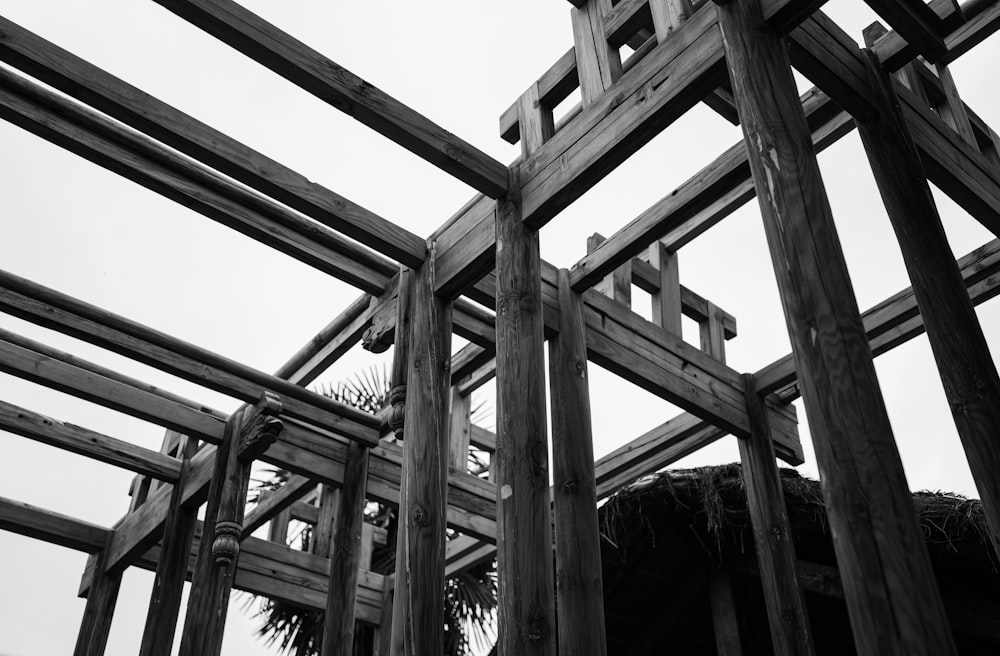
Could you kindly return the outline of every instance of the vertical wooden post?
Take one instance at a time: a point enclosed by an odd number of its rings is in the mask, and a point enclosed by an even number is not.
[[[955,129],[962,139],[978,150],[978,145],[974,135],[966,107],[960,96],[953,77],[947,65],[939,62],[936,67],[945,97],[945,101],[938,109],[942,117],[949,125]]]
[[[405,527],[399,537],[405,543],[403,569],[397,561],[397,584],[406,577],[405,596],[397,586],[397,599],[403,596],[404,648],[406,655],[437,654],[443,652],[444,602],[444,564],[445,550],[448,419],[448,399],[450,376],[451,304],[434,294],[433,244],[426,264],[414,273],[406,395],[406,419],[404,427],[404,486],[400,518]]]
[[[270,520],[268,528],[268,540],[283,545],[287,545],[287,540],[288,528],[290,520],[290,511],[286,509],[278,513]]]
[[[559,332],[549,343],[550,388],[552,403],[552,423],[558,638],[559,653],[565,656],[578,655],[604,656],[607,652],[592,433],[585,335],[579,294],[571,290],[568,270],[562,268],[559,272]]]
[[[765,406],[757,392],[752,374],[744,374],[743,379],[746,402],[751,431],[748,438],[739,440],[742,470],[766,605],[774,653],[781,656],[810,655],[815,653],[807,611],[798,578],[796,555]]]
[[[174,484],[168,513],[164,527],[162,544],[151,594],[139,656],[169,656],[172,648],[184,584],[187,577],[192,542],[197,523],[197,508],[186,508],[181,505],[181,497],[186,479],[190,471],[190,459],[197,450],[197,441],[183,435],[177,452],[183,459],[180,479]]]
[[[650,247],[650,264],[659,271],[659,288],[652,296],[652,321],[674,335],[682,337],[682,307],[679,276],[678,255],[674,252],[670,252],[662,242],[656,241]]]
[[[898,241],[956,426],[967,455],[971,471],[981,497],[995,552],[1000,556],[1000,443],[1000,377],[951,250],[927,180],[891,83],[870,51],[866,51],[871,81],[877,92],[873,99],[881,110],[876,118],[868,122],[859,122],[859,130],[877,183]]]
[[[587,107],[608,89],[622,75],[622,67],[619,52],[608,43],[604,29],[604,18],[610,6],[610,0],[587,0],[583,6],[571,8],[572,23],[577,67],[583,107]]]
[[[357,586],[360,564],[362,526],[364,522],[364,513],[368,466],[370,452],[368,448],[352,441],[348,446],[342,494],[337,514],[331,556],[330,572],[321,656],[353,655]]]
[[[449,466],[464,473],[468,470],[471,429],[471,394],[462,394],[458,385],[451,387],[450,402],[449,457]]]
[[[97,557],[97,565],[91,582],[73,656],[103,656],[111,626],[123,573],[121,569],[110,572],[105,572],[104,559],[107,552],[107,544]]]
[[[282,426],[276,415],[280,413],[281,405],[276,396],[266,393],[257,406],[236,411],[227,421],[222,443],[218,447],[195,569],[193,577],[179,654],[183,656],[218,656],[221,652],[225,621],[239,547],[250,469],[253,459],[262,454],[277,438]]]
[[[596,288],[601,293],[628,307],[631,307],[631,287],[632,269],[631,260],[616,268],[610,275],[606,276]],[[589,254],[596,250],[607,239],[601,235],[596,233],[587,238],[587,253]]]
[[[709,581],[709,594],[717,652],[721,656],[742,656],[743,652],[740,634],[736,603],[731,575],[727,569],[717,569],[710,574]]]
[[[341,505],[341,489],[325,484],[320,484],[317,502],[318,506],[317,521],[312,533],[310,547],[310,552],[316,555],[329,558],[334,554],[332,548],[335,537],[334,526],[338,516]]]
[[[824,493],[856,643],[861,654],[955,654],[955,650],[876,377],[870,350],[803,114],[782,40],[763,19],[760,0],[734,0],[718,7],[719,21],[753,176],[781,296],[815,448]]]
[[[689,18],[692,10],[690,0],[650,0],[649,5],[655,32],[658,43],[663,43],[672,31],[676,29]]]
[[[403,656],[405,652],[406,634],[409,625],[404,619],[406,615],[407,584],[406,567],[406,543],[404,536],[407,525],[403,515],[407,485],[408,470],[404,463],[401,469],[400,496],[397,516],[395,574],[392,578],[393,587],[389,587],[389,580],[387,577],[384,594],[389,593],[389,598],[384,598],[383,609],[391,601],[391,613],[382,615],[382,624],[388,623],[388,630],[380,631],[380,646],[382,653],[394,656]],[[399,276],[396,324],[392,371],[392,389],[390,395],[392,410],[390,424],[397,439],[402,440],[405,432],[407,378],[411,329],[412,294],[414,273],[409,269],[401,269]]]
[[[708,311],[708,317],[700,325],[701,350],[724,363],[725,361],[725,338],[723,322],[721,313],[718,307],[713,303],[707,301]]]
[[[548,475],[544,370],[539,366],[544,360],[544,347],[538,231],[526,227],[522,221],[519,174],[516,168],[511,170],[508,194],[498,202],[496,225],[497,316],[496,321],[497,351],[497,492],[499,619],[499,656],[555,656],[555,624],[550,503]]]

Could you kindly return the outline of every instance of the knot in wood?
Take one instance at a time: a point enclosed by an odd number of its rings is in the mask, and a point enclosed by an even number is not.
[[[422,365],[422,360],[419,358],[415,358],[413,362],[414,368],[416,369],[420,369]]]
[[[573,365],[575,373],[579,378],[584,379],[586,378],[586,366],[584,362],[580,360],[576,360]]]
[[[415,525],[421,527],[425,527],[430,526],[431,520],[428,512],[421,506],[417,506],[413,509],[412,518]]]
[[[215,563],[222,567],[229,567],[234,563],[239,552],[242,527],[240,523],[229,521],[219,521],[215,527],[215,536],[212,545],[212,553]]]
[[[578,486],[576,482],[572,480],[568,480],[562,484],[562,488],[564,492],[571,495],[576,493]]]

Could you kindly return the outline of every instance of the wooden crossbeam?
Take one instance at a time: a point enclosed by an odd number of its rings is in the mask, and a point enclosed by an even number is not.
[[[231,0],[156,0],[159,4],[309,92],[485,194],[496,198],[506,190],[506,167],[387,94]],[[411,267],[418,263],[408,262]]]
[[[606,94],[585,110],[530,157],[520,162],[525,222],[536,227],[542,225],[599,181],[608,173],[715,88],[725,77],[722,49],[713,7],[707,3],[666,41],[630,69],[615,86],[615,93]],[[492,223],[495,206],[484,198],[469,204],[459,219],[449,222],[448,227],[435,235],[439,250],[434,264],[438,269],[438,293],[455,296],[493,268],[495,239]],[[821,5],[822,1],[766,0],[765,13],[773,27],[786,33]],[[539,86],[540,97],[544,97],[544,89],[553,85]]]
[[[219,171],[404,264],[415,266],[424,260],[424,240],[276,162],[45,40],[6,19],[0,18],[0,59],[51,86],[185,154]]]
[[[18,501],[0,497],[0,529],[9,531],[57,545],[91,554],[99,552],[104,546],[109,533],[109,529]]]
[[[262,372],[104,310],[6,272],[0,272],[0,309],[21,318],[89,342],[191,381],[252,403],[266,390],[283,396],[286,414],[327,428],[352,439],[368,444],[377,444],[379,420],[375,417],[274,376]]]
[[[922,0],[865,0],[867,4],[898,32],[917,52],[933,62],[939,60],[945,53],[947,49],[943,39],[945,32],[942,19]]]
[[[346,238],[329,228],[303,216],[282,204],[248,190],[237,183],[197,164],[156,142],[106,117],[13,72],[3,69],[0,73],[0,115],[15,124],[70,151],[304,263],[368,292],[381,293],[397,268],[394,263]]]
[[[175,482],[179,479],[181,466],[177,459],[82,427],[59,421],[0,400],[0,429],[103,462],[120,467],[167,482]]]

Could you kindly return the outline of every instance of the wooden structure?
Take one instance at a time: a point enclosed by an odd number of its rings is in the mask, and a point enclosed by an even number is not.
[[[236,588],[328,611],[323,654],[350,653],[355,621],[380,625],[380,654],[439,654],[445,573],[496,557],[499,568],[499,654],[604,654],[606,641],[595,502],[624,485],[730,433],[740,440],[771,638],[779,653],[815,652],[774,460],[802,462],[793,398],[804,397],[855,643],[864,654],[949,654],[956,648],[922,540],[871,359],[926,329],[999,553],[1000,540],[1000,381],[971,307],[999,293],[1000,240],[953,261],[927,184],[929,179],[992,232],[1000,235],[1000,137],[962,101],[946,65],[1000,28],[997,0],[866,0],[888,25],[870,30],[864,51],[822,12],[823,0],[573,0],[570,12],[575,44],[500,116],[500,135],[521,145],[522,157],[507,167],[230,0],[155,0],[173,12],[472,187],[479,194],[425,240],[3,18],[0,27],[0,114],[4,119],[347,283],[363,294],[272,376],[12,274],[0,272],[0,310],[242,400],[244,408],[227,415],[13,333],[0,332],[0,370],[158,424],[168,432],[158,453],[0,401],[2,429],[137,472],[131,509],[110,529],[0,498],[0,527],[92,554],[79,591],[88,597],[76,654],[102,654],[123,570],[132,565],[157,571],[141,654],[169,654],[184,580],[192,580],[180,653],[219,654],[229,591]],[[539,235],[545,224],[693,106],[702,101],[742,128],[745,138],[613,235],[591,239],[587,255],[567,271],[540,260]],[[678,250],[757,195],[794,352],[754,373],[737,372],[726,364],[724,344],[737,333],[735,318],[679,282]],[[857,305],[814,154],[857,127],[860,131],[914,284],[864,314]],[[588,397],[588,360],[684,409],[681,414],[594,463]],[[315,376],[361,340],[376,352],[395,344],[392,395],[384,416],[369,415],[305,389]],[[400,507],[396,576],[373,575],[366,561],[377,532],[361,526],[365,498]],[[247,468],[255,458],[290,471],[293,479],[246,514]],[[497,434],[470,424],[468,395],[496,375]],[[283,544],[290,515],[315,522],[319,547],[309,554]],[[543,360],[548,339],[554,444],[550,488]],[[488,481],[465,470],[469,444],[494,454]],[[653,322],[630,311],[632,284],[653,294]],[[557,124],[552,109],[579,87],[583,101]],[[699,347],[682,341],[682,314],[702,327]],[[817,86],[799,98],[791,74],[792,64]],[[718,618],[733,610],[720,577]],[[452,333],[471,342],[452,356]],[[270,541],[249,537],[270,521]],[[300,502],[320,486],[318,506]],[[463,535],[445,544],[446,525]],[[380,439],[392,430],[403,444]]]

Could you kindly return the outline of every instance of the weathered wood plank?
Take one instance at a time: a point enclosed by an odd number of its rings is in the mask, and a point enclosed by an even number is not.
[[[406,578],[406,589],[396,589],[397,600],[402,595],[405,654],[435,654],[443,651],[444,601],[442,592],[444,585],[444,548],[447,500],[449,415],[448,407],[452,304],[434,293],[434,268],[430,261],[414,274],[407,355],[406,412],[403,446],[404,463],[403,492],[399,519],[406,526],[399,538],[404,541],[403,562],[397,562],[396,581]]]
[[[838,538],[835,548],[847,582],[849,614],[860,653],[950,654],[955,652],[879,388],[863,327],[800,104],[796,95],[787,54],[779,35],[765,26],[759,0],[741,0],[719,7],[718,14],[747,148],[796,360],[799,369],[831,525]]]
[[[0,400],[0,429],[103,462],[168,482],[175,482],[180,478],[181,464],[176,459],[82,427],[62,422]]]
[[[560,331],[549,343],[550,395],[552,403],[552,436],[558,645],[560,654],[602,656],[607,653],[601,568],[601,554],[598,521],[585,335],[579,294],[571,289],[568,270],[561,269],[559,275]]]
[[[346,238],[329,228],[302,216],[280,203],[249,191],[233,181],[189,160],[176,152],[28,79],[5,70],[0,72],[0,115],[22,128],[285,254],[369,292],[379,293],[393,273],[394,263]]]
[[[90,588],[74,650],[74,656],[103,656],[110,631],[122,578],[122,569],[98,574]],[[99,562],[102,558],[105,552],[103,550],[98,557]]]
[[[379,421],[376,417],[303,388],[281,378],[264,373],[232,360],[7,272],[0,272],[0,309],[41,326],[57,330],[220,392],[254,403],[264,391],[282,395],[287,414],[368,444],[377,444]]]
[[[748,506],[762,581],[773,650],[778,655],[810,655],[815,653],[809,619],[803,594],[797,577],[795,549],[766,414],[762,401],[755,388],[753,374],[744,374],[747,403],[752,429],[749,438],[738,440]]]
[[[182,436],[182,448],[178,449],[183,465],[180,481],[174,485],[170,500],[170,508],[165,521],[162,544],[156,566],[156,571],[149,603],[139,656],[170,656],[173,643],[192,544],[197,523],[197,508],[187,508],[182,505],[184,481],[191,468],[191,458],[197,450],[197,441]]]
[[[110,532],[109,529],[18,501],[0,497],[0,529],[5,530],[75,550],[93,554],[101,551]]]
[[[423,240],[347,199],[307,179],[302,175],[255,151],[11,22],[3,18],[0,22],[0,59],[20,69],[39,80],[235,179],[396,260],[414,266],[423,260]]]
[[[473,146],[445,130],[417,112],[231,0],[156,0],[159,4],[309,92],[443,170],[488,195],[498,198],[506,189],[506,167]],[[420,262],[403,262],[412,267]]]
[[[330,554],[329,584],[320,656],[335,656],[354,653],[354,632],[356,615],[358,574],[361,567],[367,570],[369,565],[360,562],[362,529],[364,522],[365,492],[369,457],[369,449],[353,442],[348,446],[347,463],[345,469],[345,478],[339,510],[337,514],[333,548]]]
[[[859,130],[881,194],[898,241],[952,414],[980,495],[995,551],[1000,555],[1000,453],[995,438],[1000,429],[1000,380],[982,329],[968,296],[962,276],[954,259],[915,146],[906,127],[892,83],[873,56],[869,54],[868,61],[873,83],[879,92],[875,99],[881,106],[878,121],[859,123]]]
[[[497,273],[497,448],[495,461],[499,544],[498,557],[498,652],[501,656],[528,655],[554,656],[556,636],[552,555],[552,528],[549,497],[544,372],[538,365],[544,361],[544,346],[539,238],[537,231],[523,224],[520,184],[516,169],[512,169],[510,191],[499,205],[496,215]]]

